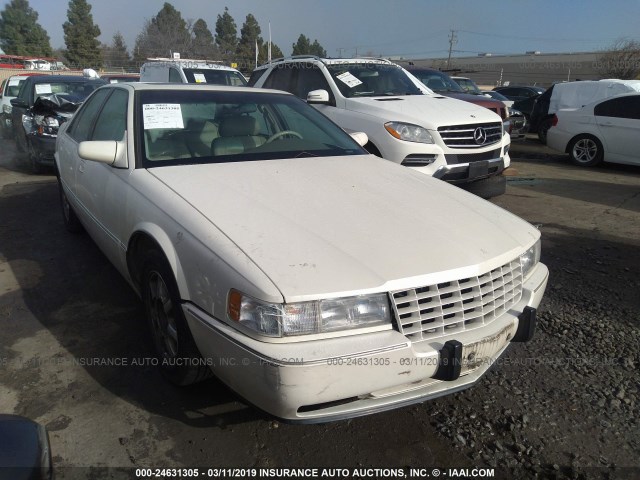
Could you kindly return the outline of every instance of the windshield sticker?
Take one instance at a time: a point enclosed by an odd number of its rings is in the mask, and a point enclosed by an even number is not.
[[[182,113],[180,104],[143,104],[143,122],[145,130],[154,129],[183,129],[184,127]]]
[[[336,76],[336,78],[340,80],[344,83],[350,88],[353,88],[357,86],[362,84],[363,82],[361,81],[349,72],[348,71]]]
[[[10,79],[9,82],[9,86],[14,86],[19,85],[20,81],[20,79]]]
[[[37,95],[50,94],[52,93],[52,88],[50,84],[36,84],[35,87],[35,92]]]
[[[194,73],[195,84],[196,83],[207,83],[206,79],[204,74],[200,73]]]

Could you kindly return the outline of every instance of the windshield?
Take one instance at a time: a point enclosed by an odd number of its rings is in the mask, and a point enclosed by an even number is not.
[[[455,81],[465,92],[473,94],[481,94],[481,91],[473,81],[467,78],[454,78]]]
[[[142,165],[146,168],[162,166],[278,159],[301,157],[359,155],[367,154],[351,137],[316,110],[292,95],[255,93],[244,91],[239,93],[184,90],[146,90],[139,92],[138,115],[142,122],[140,134],[144,151]]]
[[[229,70],[207,69],[183,69],[185,75],[188,83],[202,83],[218,85],[235,86],[246,86],[247,82],[243,75],[238,72]]]
[[[15,78],[9,78],[7,86],[4,95],[7,97],[17,97],[19,93],[20,87],[25,80],[24,78],[17,79]]]
[[[413,95],[423,94],[399,66],[395,65],[372,63],[341,63],[327,66],[329,71],[343,96],[348,98],[359,97]]]
[[[460,93],[465,93],[463,89],[447,75],[441,72],[426,70],[409,70],[415,76],[423,83],[432,90],[439,93],[453,92]]]
[[[500,93],[496,91],[485,91],[487,92],[483,92],[483,93],[488,95],[497,100],[504,101],[508,101],[509,99]]]
[[[76,103],[85,100],[95,89],[107,83],[101,80],[88,80],[84,82],[80,81],[65,82],[57,81],[52,76],[52,81],[45,83],[34,83],[34,101],[42,96],[55,95],[65,97],[66,100]]]

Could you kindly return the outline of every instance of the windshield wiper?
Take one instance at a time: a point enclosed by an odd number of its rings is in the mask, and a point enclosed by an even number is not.
[[[295,156],[295,158],[310,157],[318,157],[318,155],[305,151],[301,151],[300,153]]]

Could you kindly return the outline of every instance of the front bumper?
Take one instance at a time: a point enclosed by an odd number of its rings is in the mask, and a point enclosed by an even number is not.
[[[493,365],[513,339],[526,340],[531,333],[530,314],[522,325],[528,307],[537,309],[547,284],[548,268],[539,263],[523,285],[523,293],[519,303],[488,325],[447,337],[460,343],[463,362],[457,376],[441,381],[445,339],[413,343],[399,332],[394,330],[321,340],[286,343],[268,343],[249,338],[226,324],[210,316],[190,303],[184,303],[183,309],[197,346],[216,376],[251,403],[273,415],[289,421],[309,423],[337,420],[369,414],[421,402],[471,387]]]
[[[56,141],[56,137],[46,137],[33,134],[27,135],[27,140],[30,144],[30,148],[37,163],[49,166],[53,166],[54,162],[54,158]]]

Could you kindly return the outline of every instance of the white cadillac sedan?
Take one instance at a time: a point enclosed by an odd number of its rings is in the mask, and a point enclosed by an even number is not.
[[[472,386],[513,341],[529,341],[535,329],[536,312],[547,283],[548,269],[540,262],[540,233],[524,220],[453,186],[366,153],[354,139],[323,115],[292,95],[276,91],[196,85],[114,84],[98,89],[58,134],[56,161],[64,221],[70,232],[84,228],[142,298],[162,373],[172,382],[185,386],[214,374],[252,404],[280,418],[302,422],[318,422],[367,414],[430,399]]]
[[[563,152],[568,153],[573,163],[580,166],[595,166],[604,160],[613,163],[640,165],[640,93],[627,93],[596,102],[576,109],[558,110],[552,119],[552,125],[547,134],[547,144],[550,148]]]

